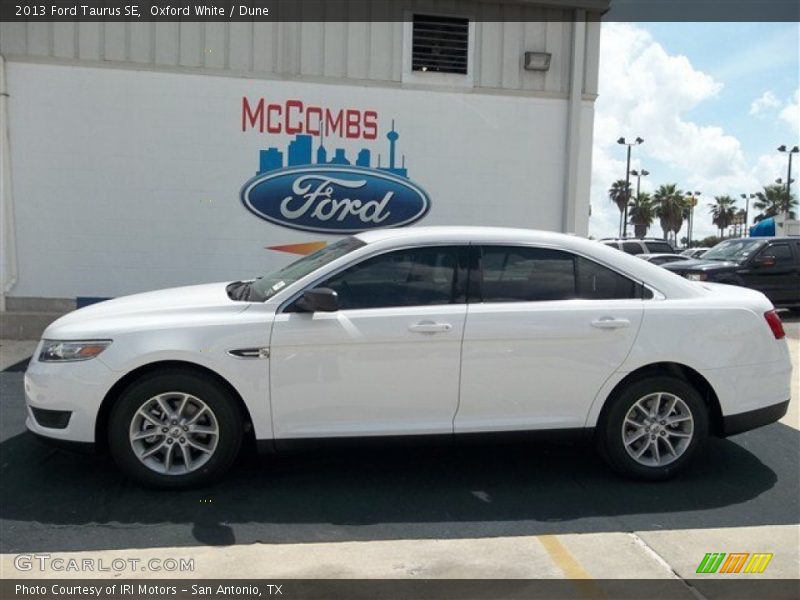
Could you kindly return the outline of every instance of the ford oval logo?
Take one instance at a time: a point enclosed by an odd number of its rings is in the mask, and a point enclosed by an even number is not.
[[[245,184],[241,193],[241,199],[246,208],[259,217],[276,224],[299,230],[333,234],[354,233],[376,228],[399,227],[409,225],[424,217],[430,208],[430,201],[425,191],[407,179],[391,173],[362,167],[344,166],[305,166],[280,169],[256,176]]]

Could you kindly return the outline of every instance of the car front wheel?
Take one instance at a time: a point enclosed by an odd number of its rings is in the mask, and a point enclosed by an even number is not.
[[[598,433],[598,440],[603,454],[610,466],[623,475],[643,480],[662,480],[673,476],[687,464],[708,438],[708,409],[698,392],[686,381],[675,377],[661,376],[638,380],[626,387],[615,397],[601,421]]]
[[[122,393],[112,410],[109,422],[109,446],[112,456],[123,471],[138,482],[151,487],[178,489],[208,483],[223,474],[235,460],[241,446],[243,425],[240,412],[230,393],[212,379],[195,373],[179,371],[160,371],[145,376],[135,382]]]

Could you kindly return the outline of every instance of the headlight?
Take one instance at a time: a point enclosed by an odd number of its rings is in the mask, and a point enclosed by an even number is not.
[[[703,281],[707,280],[707,275],[703,273],[689,273],[685,275],[686,278],[693,281]]]
[[[43,346],[39,356],[39,361],[44,362],[78,361],[87,360],[95,357],[105,350],[112,342],[111,340],[60,341],[56,340],[44,340]]]

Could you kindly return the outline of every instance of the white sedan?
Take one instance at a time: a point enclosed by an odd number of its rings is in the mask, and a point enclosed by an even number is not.
[[[478,227],[433,227],[373,231],[342,239],[278,271],[254,280],[200,285],[122,297],[78,310],[56,321],[45,332],[26,373],[27,427],[38,436],[67,445],[85,445],[109,453],[128,475],[146,485],[173,488],[201,484],[220,476],[232,465],[245,438],[252,438],[263,451],[326,439],[413,436],[418,439],[479,433],[526,435],[554,431],[590,436],[611,467],[626,475],[649,480],[668,478],[687,464],[709,435],[726,436],[771,423],[785,414],[789,403],[791,363],[781,323],[765,295],[744,288],[693,282],[596,242],[554,233]]]

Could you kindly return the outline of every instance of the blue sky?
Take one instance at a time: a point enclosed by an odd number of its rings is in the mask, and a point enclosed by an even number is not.
[[[791,134],[779,121],[754,118],[748,114],[752,101],[766,90],[773,91],[778,99],[789,99],[798,87],[800,47],[800,27],[795,23],[643,23],[643,27],[672,54],[684,54],[695,67],[709,74],[724,85],[717,98],[701,104],[694,110],[687,112],[687,117],[705,123],[720,125],[742,142],[745,155],[752,159],[775,148],[780,143],[792,143]]]
[[[596,108],[591,234],[598,236],[615,234],[615,209],[603,195],[613,179],[624,177],[624,150],[612,142],[620,135],[645,138],[645,143],[634,151],[635,163],[653,173],[642,185],[649,191],[661,183],[676,182],[683,189],[700,189],[710,201],[715,194],[729,194],[737,198],[740,192],[754,191],[779,176],[785,177],[786,157],[776,153],[778,144],[799,144],[797,97],[800,77],[800,26],[796,23],[604,23],[601,38],[600,93]],[[714,233],[705,207],[699,207],[695,235]],[[648,234],[661,235],[658,226]],[[797,171],[800,180],[800,159]]]

